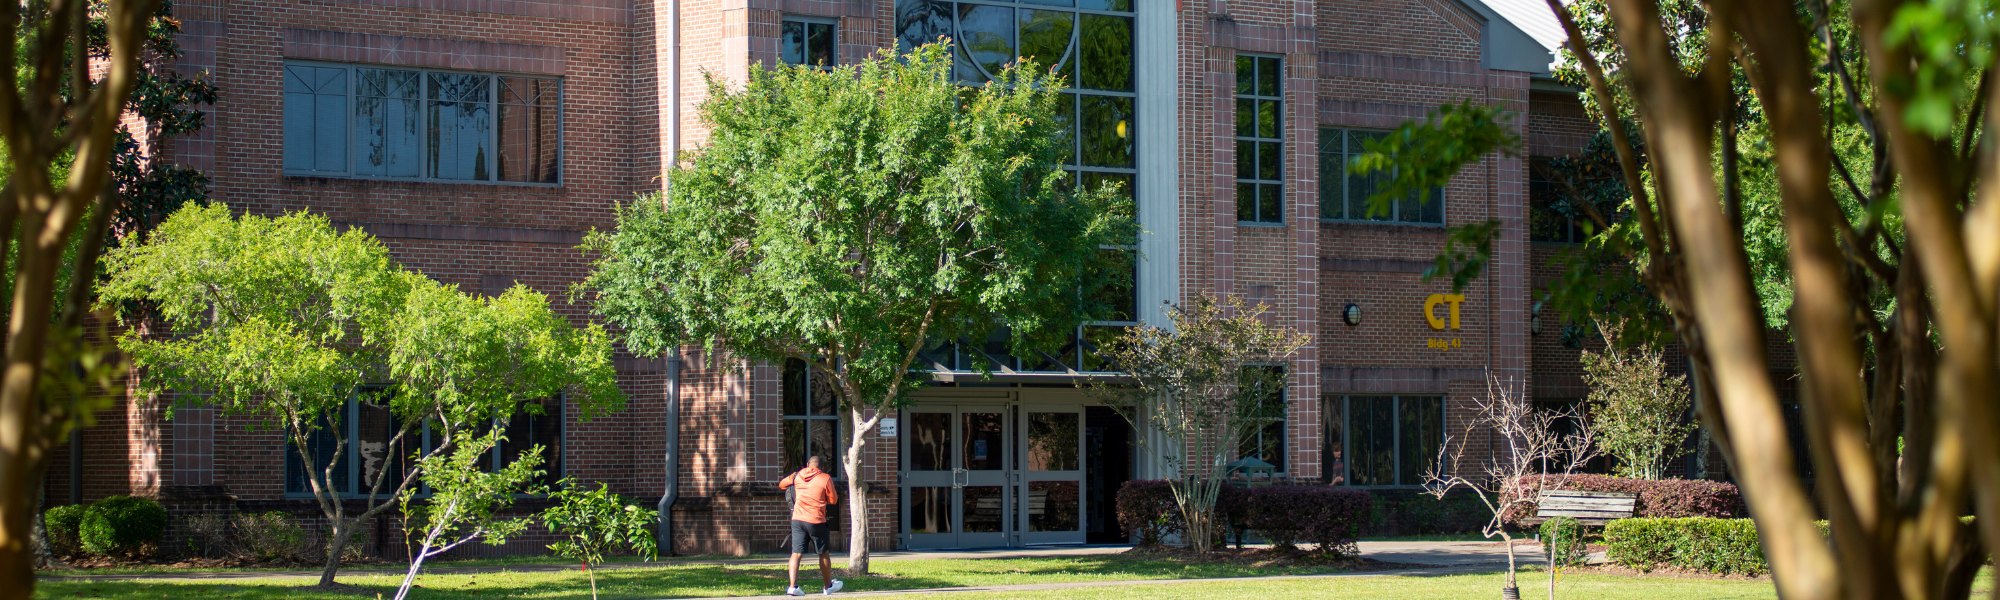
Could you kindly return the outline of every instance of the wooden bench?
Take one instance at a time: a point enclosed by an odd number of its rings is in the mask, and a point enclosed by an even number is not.
[[[1523,520],[1524,524],[1535,525],[1554,517],[1572,517],[1584,525],[1601,526],[1612,520],[1631,517],[1635,511],[1636,495],[1627,493],[1597,492],[1565,490],[1548,490],[1540,493],[1537,499],[1537,511],[1534,518]]]

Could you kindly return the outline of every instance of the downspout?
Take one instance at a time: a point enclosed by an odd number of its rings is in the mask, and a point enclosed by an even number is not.
[[[659,519],[658,542],[663,556],[674,556],[672,510],[679,497],[679,476],[678,461],[680,418],[680,378],[683,360],[678,356],[669,356],[667,369],[665,458],[665,490],[658,504]]]
[[[80,428],[72,430],[69,441],[69,505],[82,505],[81,477],[82,473],[82,446]]]

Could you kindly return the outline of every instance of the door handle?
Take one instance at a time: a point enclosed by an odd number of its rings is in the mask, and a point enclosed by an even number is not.
[[[954,469],[953,474],[953,487],[958,488],[962,488],[968,484],[968,473],[963,469]]]

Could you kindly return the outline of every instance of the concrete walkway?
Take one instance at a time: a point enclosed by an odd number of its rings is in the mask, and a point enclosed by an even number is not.
[[[1252,577],[1169,579],[1076,582],[896,590],[836,593],[836,597],[876,597],[914,594],[1015,592],[1120,586],[1188,584],[1192,583],[1273,581],[1282,580],[1403,576],[1434,576],[1487,571],[1488,567],[1481,565],[1461,565],[1393,571],[1374,571]],[[788,597],[780,594],[768,596],[738,596],[707,598],[678,598],[673,600],[715,600],[722,598],[745,600],[762,598],[783,599]],[[806,596],[820,596],[816,588]],[[1504,566],[1504,555],[1500,564]]]
[[[1337,575],[1372,575],[1482,568],[1506,565],[1505,548],[1486,542],[1359,542],[1361,556],[1379,561],[1429,566],[1415,571],[1399,571],[1332,574]],[[897,551],[872,553],[873,561],[890,561],[924,559],[1002,559],[1104,555],[1123,553],[1131,548],[1123,545],[1087,545],[1077,546],[937,551]],[[43,581],[106,581],[129,580],[164,581],[202,581],[280,578],[317,578],[318,570],[232,570],[212,572],[88,575],[39,575]],[[700,559],[657,562],[625,562],[600,565],[598,569],[609,570],[654,567],[667,565],[782,566],[788,561],[786,557],[769,556],[734,559]],[[506,572],[552,572],[578,569],[577,565],[566,563],[529,564],[463,567],[442,566],[425,568],[425,574],[472,574]],[[1062,584],[1034,584],[1026,586],[1002,586],[976,589],[1049,589],[1096,585],[1187,582],[1199,580],[1161,580]],[[398,567],[351,567],[342,569],[342,574],[361,575],[401,574],[405,569]],[[1525,565],[1532,550],[1520,547],[1517,551]],[[907,593],[943,590],[906,590],[892,593]],[[1035,585],[1056,586],[1042,588]]]

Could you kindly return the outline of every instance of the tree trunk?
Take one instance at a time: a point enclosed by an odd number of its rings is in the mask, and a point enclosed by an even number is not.
[[[867,502],[867,489],[862,464],[862,457],[866,444],[866,432],[861,430],[858,424],[864,423],[862,409],[857,406],[851,410],[851,423],[856,424],[855,431],[843,460],[843,468],[848,480],[848,499],[850,539],[848,575],[854,577],[868,575],[870,566],[869,559],[868,521],[866,508]]]
[[[325,588],[336,587],[335,577],[340,565],[342,556],[349,537],[351,536],[354,525],[343,519],[336,518],[330,520],[330,529],[326,560],[318,587]]]

